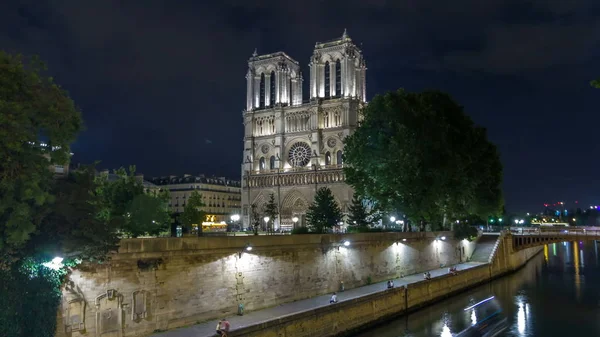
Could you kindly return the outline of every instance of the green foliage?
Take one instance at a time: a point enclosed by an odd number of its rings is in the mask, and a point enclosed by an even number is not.
[[[56,315],[61,297],[60,286],[63,278],[66,273],[65,269],[53,270],[40,265],[44,261],[28,258],[11,265],[10,268],[0,269],[0,308],[0,335],[18,337],[53,337],[56,330]]]
[[[170,219],[167,203],[160,198],[147,194],[142,194],[134,197],[128,209],[128,220],[126,228],[124,230],[126,234],[132,237],[136,237],[144,235],[157,235],[164,231],[169,227]]]
[[[82,127],[82,121],[80,112],[64,90],[54,83],[52,78],[43,75],[44,65],[36,59],[26,59],[19,55],[13,56],[0,50],[0,213],[0,253],[5,254],[18,249],[29,240],[31,234],[35,233],[47,213],[47,207],[54,200],[50,191],[52,187],[52,174],[49,169],[50,165],[67,163],[70,155],[70,145]]]
[[[258,231],[261,225],[261,220],[260,215],[258,211],[258,207],[254,204],[252,204],[251,207],[251,222],[254,232],[255,235],[258,235]]]
[[[454,225],[454,236],[456,240],[460,240],[467,239],[468,241],[472,241],[477,237],[478,233],[477,228],[473,226],[463,222]]]
[[[349,225],[348,224],[347,231],[349,233],[363,233],[370,232],[373,230],[367,226]],[[373,229],[375,229],[374,227]]]
[[[206,212],[202,209],[205,205],[202,200],[201,194],[194,190],[188,199],[180,218],[182,222],[186,227],[190,228],[194,225],[198,225],[198,236],[202,236],[202,224],[206,217]]]
[[[99,197],[94,192],[97,187],[95,183],[95,170],[92,165],[79,170],[71,171],[67,179],[58,179],[52,192],[56,199],[50,212],[43,220],[39,230],[32,238],[29,244],[31,248],[27,254],[47,254],[52,255],[58,251],[63,256],[74,256],[83,260],[103,260],[109,251],[116,250],[119,238],[115,224],[99,218]]]
[[[345,160],[348,165],[344,167],[347,182],[354,187],[356,193],[374,201],[378,210],[401,211],[414,223],[426,221],[439,228],[445,219],[458,219],[470,214],[485,216],[499,212],[503,205],[501,186],[502,178],[502,167],[496,147],[487,140],[485,129],[476,126],[459,105],[447,94],[436,92],[409,93],[402,90],[376,96],[362,112],[363,120],[354,134],[345,139]]]
[[[330,189],[326,187],[322,187],[317,192],[313,203],[310,205],[306,215],[308,224],[311,231],[317,233],[324,233],[338,223],[342,218],[342,213],[339,206],[336,202]]]
[[[353,197],[352,202],[349,208],[349,223],[351,226],[362,227],[367,227],[373,223],[370,220],[371,215],[367,210],[364,203],[362,197],[361,199],[356,193]]]
[[[299,226],[301,227],[294,228],[291,232],[291,234],[308,234],[310,233],[308,228],[304,226]]]
[[[108,224],[109,228],[117,228],[123,235],[135,237],[146,234],[154,235],[167,228],[171,220],[167,206],[168,198],[168,193],[145,193],[142,181],[135,176],[135,166],[130,166],[129,173],[123,168],[116,170],[114,179],[110,179],[109,175],[103,174],[98,175],[95,180],[97,201],[96,206],[98,210],[98,218]]]
[[[264,209],[264,214],[269,217],[269,229],[271,229],[272,224],[275,220],[279,214],[278,207],[273,193],[271,193],[268,202],[265,204]]]
[[[591,87],[598,88],[600,89],[600,79],[595,80],[591,81],[591,83],[589,83],[593,86]]]

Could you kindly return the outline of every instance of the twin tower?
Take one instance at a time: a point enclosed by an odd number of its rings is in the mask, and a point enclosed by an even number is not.
[[[310,82],[308,100],[303,99],[303,78],[299,63],[283,52],[261,55],[255,52],[248,61],[246,108],[243,113],[244,123],[244,145],[242,169],[242,218],[244,227],[255,224],[276,229],[286,230],[305,224],[305,214],[319,187],[329,187],[344,212],[352,199],[352,188],[345,183],[343,171],[343,139],[352,133],[358,123],[360,109],[366,102],[366,64],[361,52],[344,30],[342,37],[329,41],[316,43],[310,62]],[[275,218],[265,222],[264,207],[273,194],[280,214]]]
[[[343,37],[329,41],[317,43],[309,64],[310,70],[310,99],[323,98],[356,98],[366,102],[366,65],[361,52],[344,30]],[[248,62],[249,68],[246,76],[247,82],[247,96],[246,111],[250,111],[280,105],[286,106],[303,104],[303,79],[299,63],[283,52],[257,56],[256,51]]]

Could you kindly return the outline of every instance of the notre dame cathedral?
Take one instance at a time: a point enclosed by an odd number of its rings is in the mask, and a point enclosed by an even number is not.
[[[251,206],[255,205],[262,219],[262,210],[273,193],[279,208],[279,219],[275,219],[274,228],[288,230],[296,226],[305,225],[305,214],[319,187],[330,187],[343,212],[347,213],[353,194],[352,188],[346,184],[343,169],[343,139],[357,127],[359,109],[366,103],[366,65],[361,52],[344,30],[342,37],[329,41],[316,43],[310,62],[310,100],[303,101],[303,78],[299,63],[284,52],[260,55],[255,52],[248,61],[246,109],[243,113],[245,134],[242,170],[242,191],[243,225],[246,229],[251,221]]]

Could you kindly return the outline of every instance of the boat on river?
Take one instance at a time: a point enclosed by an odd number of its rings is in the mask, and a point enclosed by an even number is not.
[[[507,318],[503,313],[500,303],[494,296],[492,296],[464,309],[465,312],[471,312],[471,317],[472,325],[468,328],[454,335],[456,337],[492,337],[497,336],[508,328]]]

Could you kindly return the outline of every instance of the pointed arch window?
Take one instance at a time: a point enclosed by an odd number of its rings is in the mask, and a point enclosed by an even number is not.
[[[275,72],[273,71],[272,70],[270,77],[270,102],[269,102],[271,107],[275,106],[276,98],[276,88],[275,84],[276,80]]]
[[[325,165],[327,166],[331,165],[331,154],[330,152],[326,152],[325,157]]]
[[[330,98],[331,96],[331,92],[330,81],[331,83],[330,64],[328,60],[325,64],[324,71],[324,86],[325,98]]]
[[[260,170],[264,170],[265,168],[265,158],[263,157],[261,157],[259,161],[259,168]]]
[[[270,170],[274,170],[276,169],[275,164],[275,156],[271,156],[270,159]]]
[[[339,59],[338,59],[335,64],[335,77],[336,81],[335,94],[336,97],[341,97],[341,63]]]
[[[290,78],[288,86],[289,88],[289,93],[288,102],[290,106],[293,105],[293,89],[292,85],[293,83],[291,79]]]
[[[260,108],[264,108],[265,106],[265,77],[264,73],[261,74],[260,83],[260,91],[259,106]]]
[[[343,154],[341,150],[338,150],[336,155],[337,165],[343,165]]]

